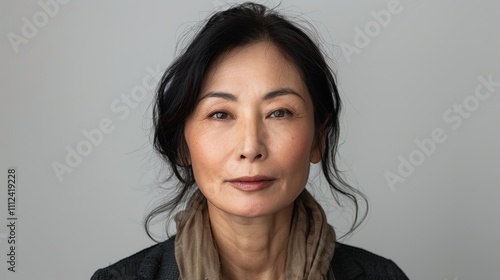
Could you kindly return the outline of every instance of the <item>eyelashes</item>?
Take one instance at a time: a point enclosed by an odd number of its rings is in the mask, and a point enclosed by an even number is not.
[[[220,111],[216,111],[218,112],[211,113],[209,117],[214,119],[221,120],[227,119],[229,116],[230,115],[226,112]]]
[[[291,110],[282,108],[282,109],[273,110],[273,111],[266,115],[266,118],[275,118],[279,119],[293,117],[294,115]],[[222,120],[233,119],[235,118],[231,114],[226,111],[222,110],[218,110],[218,111],[211,112],[208,117],[212,119],[218,120]]]
[[[293,115],[290,110],[286,109],[280,109],[273,111],[269,116],[269,117],[276,118],[282,118],[289,117],[293,116]]]

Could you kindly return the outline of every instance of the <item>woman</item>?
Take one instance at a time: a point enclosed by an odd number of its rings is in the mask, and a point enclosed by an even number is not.
[[[177,227],[176,236],[140,252],[94,274],[93,279],[364,279],[408,279],[393,262],[363,250],[338,243],[333,228],[327,223],[324,211],[305,188],[308,179],[310,164],[320,163],[324,175],[332,190],[352,200],[358,210],[356,195],[360,194],[339,178],[335,163],[335,154],[339,131],[340,100],[332,73],[316,44],[299,28],[279,14],[261,5],[245,3],[213,15],[185,50],[165,72],[158,91],[154,113],[155,129],[154,142],[156,150],[163,156],[178,181],[178,193],[171,201],[154,210],[148,217],[148,222],[155,216],[164,212],[172,213],[183,201],[187,201],[186,209],[175,216]],[[352,230],[358,225],[357,210]]]

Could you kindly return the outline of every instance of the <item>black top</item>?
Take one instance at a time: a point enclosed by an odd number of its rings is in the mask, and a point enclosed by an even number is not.
[[[154,245],[103,269],[96,271],[90,280],[179,280],[179,273],[175,257],[174,247],[174,239],[170,239],[161,243]],[[331,264],[336,280],[404,280],[408,278],[393,261],[384,258],[362,249],[343,244],[337,242],[334,255]]]

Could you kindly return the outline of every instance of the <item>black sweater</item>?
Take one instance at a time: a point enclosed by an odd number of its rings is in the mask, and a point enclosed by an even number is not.
[[[174,240],[170,239],[161,243],[154,245],[103,269],[100,269],[94,273],[91,280],[179,280],[179,272],[175,258],[174,245]],[[335,252],[331,264],[336,280],[404,280],[408,278],[399,268],[394,262],[371,253],[365,250],[336,242]]]

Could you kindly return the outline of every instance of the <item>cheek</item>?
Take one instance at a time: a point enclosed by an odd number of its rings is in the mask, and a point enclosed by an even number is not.
[[[196,180],[198,184],[213,177],[217,176],[227,158],[227,147],[225,147],[219,136],[212,134],[214,133],[199,131],[191,132],[186,134],[186,142],[190,153],[190,160]]]
[[[283,135],[287,135],[288,141],[282,140],[283,142],[287,142],[291,149],[289,152],[299,157],[302,155],[309,155],[313,143],[314,135],[314,124],[307,121],[302,121],[304,122],[299,122],[285,129],[280,133]],[[285,130],[288,133],[284,133]]]
[[[305,125],[289,130],[287,134],[282,134],[282,137],[277,137],[278,140],[275,146],[279,149],[275,152],[282,163],[281,165],[287,167],[287,169],[294,173],[299,172],[308,172],[310,161],[311,149],[313,142],[313,132],[310,127]]]

